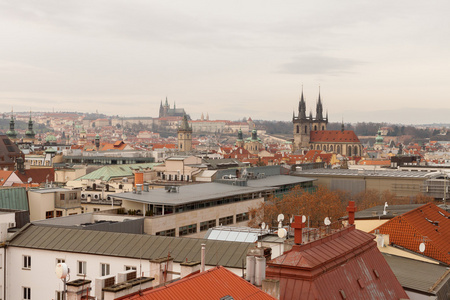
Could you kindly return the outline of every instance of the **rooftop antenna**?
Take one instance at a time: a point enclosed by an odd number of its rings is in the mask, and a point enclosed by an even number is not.
[[[62,280],[63,280],[64,285],[63,288],[63,300],[64,300],[67,298],[66,282],[67,276],[69,276],[70,271],[66,263],[58,263],[55,268],[55,271],[56,277]]]
[[[286,229],[282,228],[279,228],[278,233],[278,237],[283,239],[284,238],[286,237],[287,233]]]
[[[278,224],[279,222],[278,228],[282,228],[283,225],[282,222],[284,220],[284,216],[283,214],[279,214],[277,218]]]
[[[422,253],[424,253],[426,247],[424,242],[422,242],[419,246],[419,251]]]

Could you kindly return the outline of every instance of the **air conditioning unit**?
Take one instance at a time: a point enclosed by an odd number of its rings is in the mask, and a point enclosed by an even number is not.
[[[16,222],[11,222],[8,224],[8,228],[15,228],[16,226]]]

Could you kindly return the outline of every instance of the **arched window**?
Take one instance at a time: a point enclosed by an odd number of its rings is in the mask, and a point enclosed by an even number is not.
[[[324,145],[323,148],[324,151],[327,151],[327,145]]]
[[[330,145],[329,151],[332,152],[333,152],[333,147],[334,149],[333,145]]]
[[[354,148],[354,155],[357,156],[358,154],[358,148],[356,145]]]
[[[314,130],[317,131],[317,125],[314,125]]]
[[[341,149],[339,145],[336,147],[336,150],[337,154],[341,154]]]
[[[325,130],[325,128],[323,124],[322,126],[322,130]]]
[[[297,125],[296,128],[296,133],[299,133],[300,129],[299,130],[299,125]]]

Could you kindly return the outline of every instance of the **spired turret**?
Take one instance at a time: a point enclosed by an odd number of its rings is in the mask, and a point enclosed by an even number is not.
[[[13,115],[13,112],[11,112],[10,128],[6,133],[9,139],[14,140],[16,140],[17,136],[17,132],[15,130],[15,123]]]
[[[179,128],[178,129],[177,138],[178,136],[178,150],[180,151],[187,152],[192,151],[192,131],[193,133],[192,127],[189,126],[188,119],[186,114],[184,114],[183,119]]]

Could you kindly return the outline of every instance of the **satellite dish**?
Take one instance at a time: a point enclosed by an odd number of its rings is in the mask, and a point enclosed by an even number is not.
[[[267,223],[266,227],[266,230],[269,230],[269,225]]]
[[[425,250],[425,243],[421,243],[419,246],[419,251],[423,253]]]
[[[329,216],[328,218],[327,216],[324,220],[324,224],[327,226],[329,226],[331,223]]]
[[[278,223],[279,222],[282,222],[284,219],[284,215],[283,214],[279,214],[277,218]]]
[[[264,230],[266,226],[265,222],[262,222],[261,227],[263,230]]]
[[[29,177],[27,182],[30,183],[32,182],[32,179],[33,178]]]
[[[306,221],[306,216],[304,215],[302,215],[302,223],[305,223]]]
[[[279,238],[283,238],[286,237],[287,233],[286,229],[282,228],[281,227],[278,231],[278,236]]]
[[[69,268],[68,268],[67,264],[63,263],[58,263],[56,266],[55,271],[57,278],[62,279],[66,278],[69,272]]]

